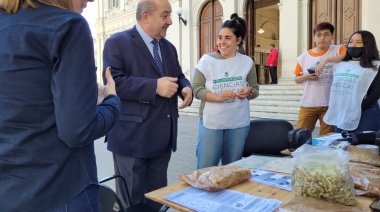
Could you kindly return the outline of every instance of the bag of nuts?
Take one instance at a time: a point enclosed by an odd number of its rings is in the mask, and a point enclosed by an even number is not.
[[[217,166],[209,167],[197,170],[180,176],[180,180],[185,182],[196,188],[198,188],[209,191],[218,191],[241,183],[249,180],[252,174],[250,169],[244,168],[240,166],[234,165],[227,165],[223,166]]]
[[[380,168],[378,167],[373,166],[361,163],[350,162],[349,165],[350,171],[352,175],[353,181],[356,189],[361,191],[360,195],[364,196],[373,197],[379,197],[380,195]]]
[[[356,199],[354,185],[348,165],[350,158],[349,153],[343,150],[310,145],[306,144],[299,148],[292,154],[295,159],[295,164],[292,176],[292,192],[297,196],[313,197],[350,206],[356,204]]]

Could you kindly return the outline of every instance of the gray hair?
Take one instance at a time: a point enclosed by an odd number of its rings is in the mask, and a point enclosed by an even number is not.
[[[137,6],[136,13],[136,18],[137,20],[141,20],[142,17],[142,13],[145,11],[149,14],[151,15],[156,9],[156,4],[151,0],[140,0]]]

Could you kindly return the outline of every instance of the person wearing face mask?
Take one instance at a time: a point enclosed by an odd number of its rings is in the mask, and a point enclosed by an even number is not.
[[[214,52],[203,55],[197,64],[193,82],[193,86],[194,96],[202,101],[199,110],[198,143],[196,148],[197,164],[197,169],[218,165],[220,161],[224,165],[235,161],[241,159],[246,139],[249,132],[250,118],[249,101],[255,98],[259,95],[259,90],[254,63],[251,58],[238,52],[237,47],[242,46],[246,33],[246,24],[245,20],[239,17],[235,13],[231,15],[231,19],[224,22],[221,27],[218,36],[217,45],[220,52]]]
[[[88,23],[80,13],[88,2],[84,0],[0,0],[0,85],[0,96],[0,211],[5,212],[23,211],[78,212],[99,212],[98,184],[94,145],[94,140],[104,136],[114,125],[120,116],[120,100],[116,95],[115,83],[108,68],[106,73],[107,85],[97,85],[93,41]]]
[[[380,131],[380,111],[379,107],[380,89],[380,77],[379,70],[380,64],[379,57],[379,53],[374,35],[370,31],[360,30],[353,33],[350,38],[347,50],[342,62],[337,63],[333,68],[333,80],[331,90],[329,108],[324,118],[325,122],[335,126],[335,132],[340,132],[344,130],[351,132],[360,131]],[[329,61],[339,61],[341,57],[329,58]]]

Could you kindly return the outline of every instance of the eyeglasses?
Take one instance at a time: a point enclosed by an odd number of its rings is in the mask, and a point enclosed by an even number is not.
[[[316,33],[315,36],[318,38],[322,38],[323,37],[327,38],[332,36],[332,34],[330,33],[323,33],[325,34],[320,33]]]

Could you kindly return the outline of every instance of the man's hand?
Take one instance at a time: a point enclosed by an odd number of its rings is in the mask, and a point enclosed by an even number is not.
[[[192,89],[189,87],[184,87],[181,92],[184,98],[184,99],[181,105],[177,107],[179,108],[177,109],[182,109],[188,106],[189,106],[189,105],[192,101],[193,96],[192,95]]]
[[[163,97],[170,98],[176,93],[178,88],[178,84],[176,83],[178,80],[177,78],[169,77],[162,77],[158,79],[157,84],[157,88],[156,93],[161,96]]]

